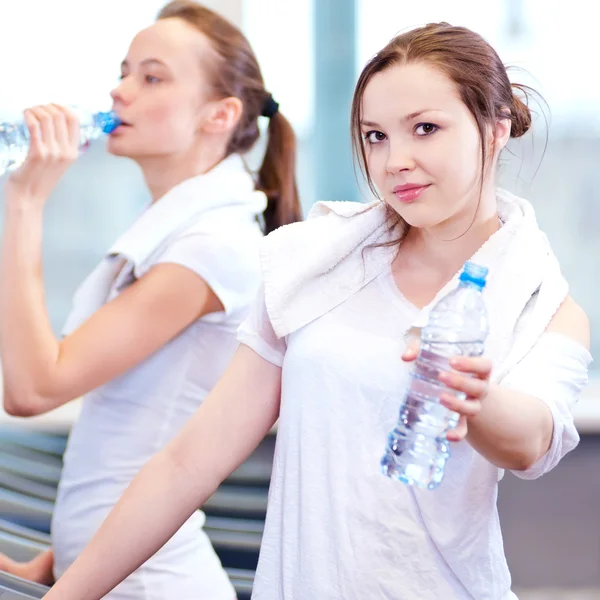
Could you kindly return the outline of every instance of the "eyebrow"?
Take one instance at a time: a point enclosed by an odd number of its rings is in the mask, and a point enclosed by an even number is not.
[[[147,58],[149,59],[144,59],[140,64],[141,66],[156,65],[168,68],[166,64],[158,59],[154,58]],[[129,66],[129,64],[127,60],[123,60],[121,64],[121,68],[125,68]]]
[[[405,116],[401,118],[401,122],[407,122],[412,120],[420,116],[425,113],[439,111],[439,109],[421,109],[423,110],[416,111]],[[373,127],[377,127],[381,126],[378,123],[364,120],[360,122],[362,126]]]

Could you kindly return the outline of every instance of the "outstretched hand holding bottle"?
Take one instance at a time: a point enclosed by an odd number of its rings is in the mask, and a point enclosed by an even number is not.
[[[492,360],[481,357],[456,357],[448,361],[454,372],[440,373],[439,379],[448,387],[462,394],[457,396],[446,392],[440,396],[440,403],[450,410],[458,414],[459,418],[456,427],[448,431],[446,437],[449,442],[459,442],[467,437],[469,420],[477,416],[481,409],[489,390],[489,381],[492,369]],[[419,340],[415,340],[405,351],[401,358],[409,364],[417,359],[420,348]]]
[[[476,416],[481,409],[481,403],[487,394],[492,365],[490,361],[482,357],[489,328],[487,314],[482,292],[486,284],[487,268],[468,262],[460,277],[459,286],[435,304],[430,313],[427,325],[423,328],[418,346],[411,345],[402,358],[406,361],[416,361],[407,391],[401,405],[398,422],[389,436],[381,466],[384,474],[408,484],[433,490],[441,484],[446,463],[450,455],[448,442],[463,439],[467,434],[468,419]]]

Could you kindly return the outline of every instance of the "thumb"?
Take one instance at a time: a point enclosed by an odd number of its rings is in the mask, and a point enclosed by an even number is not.
[[[407,346],[402,356],[402,360],[408,362],[412,361],[416,359],[419,353],[420,347],[420,340],[414,338],[408,341]]]
[[[447,436],[448,441],[454,442],[458,442],[464,439],[468,432],[468,423],[466,417],[461,416],[455,429],[448,431]]]

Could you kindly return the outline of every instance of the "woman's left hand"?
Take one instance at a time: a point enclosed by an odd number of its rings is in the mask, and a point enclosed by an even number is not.
[[[440,381],[448,387],[466,395],[465,399],[450,393],[441,394],[440,402],[449,409],[460,414],[459,422],[456,428],[448,432],[447,437],[448,441],[459,441],[465,438],[468,432],[468,420],[477,416],[489,391],[489,382],[492,369],[492,363],[488,358],[457,357],[450,359],[451,372],[442,372],[439,377]],[[407,349],[401,358],[406,362],[412,362],[417,358],[419,350],[419,343],[413,343]]]
[[[24,120],[29,132],[29,148],[27,156],[23,164],[11,174],[6,183],[6,195],[7,203],[16,202],[17,204],[30,201],[43,205],[50,193],[69,167],[77,159],[80,140],[80,126],[76,115],[69,108],[53,105],[38,106],[25,111]]]

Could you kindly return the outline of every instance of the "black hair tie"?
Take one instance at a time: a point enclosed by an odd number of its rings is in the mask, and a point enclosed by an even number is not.
[[[279,109],[279,105],[273,98],[272,94],[268,93],[265,99],[261,115],[270,119],[277,113]]]

